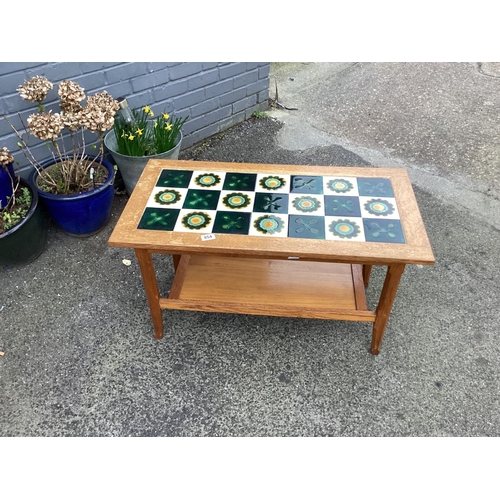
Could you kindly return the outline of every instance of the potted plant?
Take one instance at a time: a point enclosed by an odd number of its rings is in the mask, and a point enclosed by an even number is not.
[[[28,264],[36,259],[44,250],[47,237],[47,230],[44,220],[36,188],[28,181],[15,174],[13,168],[14,159],[9,150],[4,146],[0,151],[0,192],[6,196],[0,196],[0,266],[15,266]]]
[[[38,104],[37,112],[29,115],[26,126],[19,115],[24,131],[24,137],[11,123],[11,126],[19,139],[19,145],[28,160],[34,168],[30,176],[30,181],[35,185],[39,195],[50,217],[66,232],[74,236],[89,236],[101,230],[106,224],[110,216],[114,194],[113,182],[115,173],[113,165],[104,159],[104,149],[103,142],[104,132],[112,128],[115,114],[119,107],[118,102],[105,91],[97,93],[88,97],[85,105],[80,104],[86,97],[84,90],[79,84],[73,81],[64,80],[58,84],[59,112],[45,111],[43,102],[54,85],[44,76],[35,76],[17,88],[22,99]],[[40,163],[32,153],[28,145],[28,139],[30,135],[46,142],[52,154],[52,159]],[[91,144],[90,148],[98,149],[97,155],[88,155],[89,134],[97,134],[98,146]]]
[[[120,98],[119,102],[121,109],[117,114],[112,130],[106,134],[104,141],[105,145],[115,161],[124,181],[127,192],[131,194],[148,161],[153,158],[158,159],[178,159],[183,135],[181,129],[187,118],[174,118],[167,113],[162,113],[157,117],[152,119],[155,115],[150,106],[145,106],[137,110],[130,110],[125,98]]]

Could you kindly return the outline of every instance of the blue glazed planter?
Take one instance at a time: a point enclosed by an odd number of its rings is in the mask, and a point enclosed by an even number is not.
[[[15,179],[15,176],[13,168],[13,164],[11,163],[5,168],[0,165],[0,209],[5,207],[8,202],[8,198],[12,197],[12,179]]]
[[[88,237],[102,230],[109,220],[114,197],[114,165],[102,158],[101,164],[107,168],[109,174],[104,184],[86,193],[69,195],[57,195],[44,192],[37,187],[38,194],[50,218],[64,231],[72,236],[81,237]],[[38,171],[34,170],[30,176],[30,180],[37,186]],[[53,159],[41,164],[42,168],[46,168],[56,163]]]

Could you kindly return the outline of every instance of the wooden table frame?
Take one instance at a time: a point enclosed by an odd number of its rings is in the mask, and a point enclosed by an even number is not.
[[[286,165],[274,165],[168,160],[150,160],[113,231],[109,241],[110,246],[133,248],[137,257],[157,339],[163,338],[162,309],[172,309],[373,322],[371,353],[378,354],[402,274],[407,264],[433,265],[434,258],[406,170],[358,167],[326,167]],[[215,239],[203,241],[199,233],[145,230],[137,227],[152,189],[163,168],[176,169],[237,172],[261,172],[277,174],[338,175],[357,177],[389,178],[392,184],[406,241],[404,244],[316,240],[238,235],[215,234]],[[172,254],[175,272],[174,280],[168,297],[161,297],[152,258],[152,254]],[[368,310],[365,293],[373,265],[387,266],[387,272],[376,310]],[[245,285],[239,288],[234,286],[239,280]]]

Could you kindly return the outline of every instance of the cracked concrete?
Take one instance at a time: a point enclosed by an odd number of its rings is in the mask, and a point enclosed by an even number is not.
[[[484,108],[472,112],[476,121],[492,122],[491,130],[487,126],[487,134],[492,140],[482,145],[489,153],[479,152],[477,144],[470,142],[467,147],[479,154],[470,161],[479,167],[461,169],[448,162],[430,164],[419,160],[424,156],[417,153],[410,157],[405,153],[410,147],[417,151],[420,143],[420,139],[413,143],[407,138],[395,147],[387,147],[388,140],[384,138],[376,144],[368,139],[363,130],[363,122],[356,123],[349,117],[350,113],[359,114],[353,110],[355,105],[347,111],[345,104],[340,106],[345,116],[338,117],[337,121],[355,123],[341,136],[332,131],[330,116],[341,114],[335,107],[333,98],[329,111],[321,110],[317,103],[318,99],[310,96],[334,95],[330,90],[344,85],[342,73],[360,71],[367,73],[372,70],[373,87],[382,87],[377,77],[386,81],[389,77],[384,73],[396,73],[394,64],[367,65],[362,70],[354,63],[296,63],[289,65],[283,64],[272,67],[271,80],[277,82],[280,101],[287,107],[298,107],[297,111],[288,111],[277,108],[268,114],[284,124],[277,136],[278,147],[293,151],[301,151],[316,147],[338,145],[361,157],[372,166],[407,168],[413,183],[439,197],[444,201],[469,212],[500,229],[500,198],[498,189],[500,176],[500,115],[492,116],[500,107],[500,101],[495,94],[494,102],[488,96],[492,87],[489,83],[475,89],[477,94],[482,96]],[[443,110],[441,119],[448,124],[447,136],[453,137],[452,143],[458,143],[462,132],[462,126],[445,116],[454,110]],[[460,64],[453,66],[439,65],[443,74],[452,69],[449,79],[456,73],[467,73],[473,79],[474,65]],[[381,96],[378,104],[372,104],[367,114],[382,116],[391,112],[384,103],[390,99]],[[410,75],[403,79],[408,83],[412,74],[433,73],[436,69],[426,69],[429,65],[405,65]],[[478,63],[478,68],[485,74],[500,76],[500,63]],[[393,109],[392,115],[384,119],[398,121],[400,109]],[[425,89],[426,95],[439,94],[442,89]],[[361,100],[349,96],[349,89],[342,88],[342,92],[353,102]],[[433,134],[433,124],[429,123],[425,135]],[[452,148],[453,144],[443,144],[440,149]],[[439,77],[439,83],[445,80],[444,75]],[[457,101],[456,97],[449,97],[449,101]],[[412,88],[404,90],[408,96]],[[320,102],[327,102],[321,96]],[[486,163],[484,157],[490,157]]]

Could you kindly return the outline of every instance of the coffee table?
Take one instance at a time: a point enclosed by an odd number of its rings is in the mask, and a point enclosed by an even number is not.
[[[163,338],[163,309],[168,309],[372,322],[371,354],[378,354],[400,280],[406,264],[432,265],[435,260],[406,169],[395,168],[336,167],[165,160],[149,160],[109,239],[109,246],[133,248],[139,264],[152,318],[156,338]],[[152,254],[172,254],[175,274],[168,297],[160,297]],[[386,266],[387,271],[376,310],[368,310],[365,292],[373,265]]]

